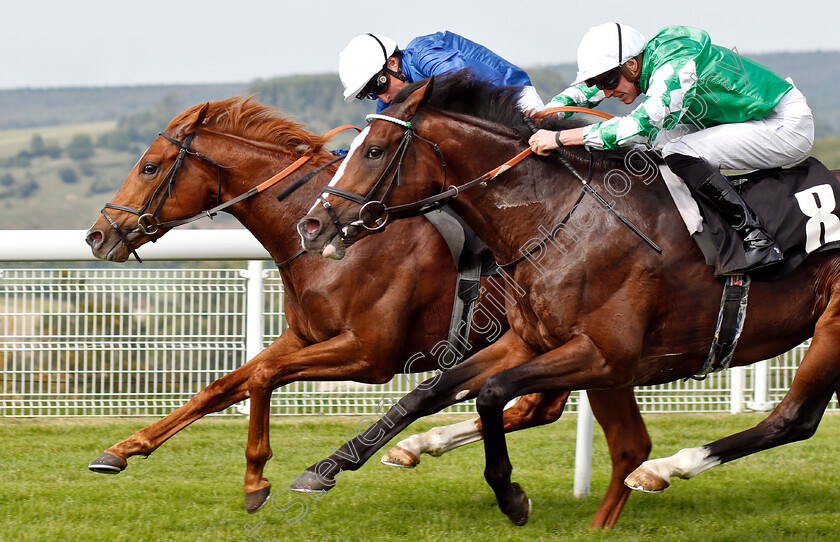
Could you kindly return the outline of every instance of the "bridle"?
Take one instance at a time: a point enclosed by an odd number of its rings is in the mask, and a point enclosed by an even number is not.
[[[402,139],[386,168],[365,196],[344,189],[332,186],[325,187],[318,199],[328,214],[342,241],[348,242],[345,230],[331,205],[326,200],[323,194],[332,194],[356,203],[361,206],[358,219],[347,226],[361,226],[372,231],[381,230],[392,215],[404,218],[421,215],[439,208],[458,196],[462,192],[478,185],[485,186],[487,182],[517,164],[533,152],[528,148],[503,164],[479,177],[459,186],[452,186],[447,189],[447,167],[445,157],[437,144],[418,135],[411,122],[380,114],[373,114],[366,117],[366,121],[381,120],[395,124],[405,129]],[[394,187],[400,185],[403,161],[408,147],[415,137],[431,146],[439,158],[444,174],[441,190],[438,194],[407,204],[388,206],[386,202]],[[375,197],[386,183],[388,183],[379,199]]]
[[[187,223],[204,216],[212,216],[212,210],[205,211],[189,219],[165,222],[161,223],[157,216],[168,198],[172,196],[173,186],[185,158],[189,153],[215,166],[218,170],[219,186],[217,193],[217,203],[221,197],[221,171],[235,166],[224,166],[203,154],[191,151],[190,146],[196,132],[189,133],[182,142],[163,132],[158,134],[180,148],[177,157],[161,182],[143,206],[138,209],[123,205],[106,203],[101,212],[120,238],[123,243],[138,262],[142,262],[128,236],[130,234],[140,232],[150,237],[152,242],[156,242],[158,235],[162,228],[168,228]],[[107,209],[117,210],[134,214],[138,216],[137,227],[133,230],[127,232],[123,230],[108,213]],[[158,204],[151,210],[156,199]]]
[[[379,230],[385,226],[390,215],[398,215],[402,218],[420,215],[441,207],[464,191],[477,186],[486,187],[488,182],[521,162],[533,152],[529,147],[499,166],[472,180],[458,186],[446,187],[446,164],[445,159],[438,145],[417,135],[416,130],[410,120],[403,120],[385,115],[367,115],[366,121],[381,120],[402,126],[405,130],[402,141],[388,165],[374,185],[365,196],[343,189],[332,186],[325,187],[323,192],[341,197],[361,205],[358,221],[350,222],[349,226],[362,226],[369,230]],[[395,184],[399,185],[402,163],[407,147],[414,136],[431,145],[438,155],[444,170],[444,178],[441,191],[437,194],[411,203],[388,207],[385,202]],[[583,184],[583,190],[575,205],[588,193],[626,225],[655,251],[661,254],[661,248],[604,199],[591,185],[594,170],[591,153],[588,176],[585,180],[561,153],[557,153],[560,161]],[[322,195],[318,198],[329,215],[341,239],[348,244],[348,239],[335,211]],[[543,113],[548,114],[559,112],[585,112],[608,118],[612,116],[595,111],[578,107],[558,107]],[[396,161],[395,171],[380,200],[373,199],[384,183]],[[506,267],[514,265],[524,260],[526,255],[501,266]],[[536,131],[533,121],[526,115],[525,120]],[[377,209],[377,214],[370,213],[370,209]],[[571,210],[564,222],[570,218]]]
[[[435,143],[418,135],[410,122],[379,114],[371,114],[366,117],[367,123],[377,119],[393,123],[405,128],[403,136],[389,163],[367,194],[363,196],[350,191],[332,186],[325,186],[318,200],[329,215],[342,240],[347,241],[346,234],[335,211],[325,198],[324,194],[332,194],[354,202],[360,205],[359,220],[352,222],[349,226],[362,226],[369,230],[374,231],[382,229],[393,212],[405,217],[423,214],[440,207],[450,199],[445,196],[453,189],[456,193],[459,189],[453,186],[450,191],[446,191],[448,170],[445,158],[439,146]],[[435,152],[440,162],[443,172],[442,190],[440,194],[408,206],[389,207],[385,204],[394,187],[401,184],[403,164],[407,150],[414,138],[428,144]],[[376,198],[381,191],[382,197]]]
[[[311,152],[301,157],[280,172],[240,195],[226,202],[221,202],[222,182],[222,169],[231,169],[236,166],[224,166],[204,154],[189,149],[196,132],[190,132],[182,142],[165,132],[159,132],[161,136],[179,148],[178,155],[164,178],[143,206],[139,209],[117,204],[106,203],[101,212],[119,237],[121,241],[138,262],[143,263],[127,235],[140,232],[150,237],[155,243],[161,231],[190,223],[205,217],[212,218],[225,209],[243,200],[256,195],[285,178],[298,169],[314,156]],[[217,204],[213,208],[205,210],[191,217],[161,222],[157,216],[168,198],[172,196],[173,185],[187,155],[192,155],[216,167],[218,172]],[[293,183],[278,195],[279,202],[320,172],[343,158],[340,156],[314,169]],[[123,230],[108,213],[107,208],[127,212],[138,216],[137,228],[130,231]],[[353,126],[339,126],[323,136],[328,140],[337,133],[346,129],[359,129]],[[277,263],[278,267],[284,267],[306,251],[301,250],[287,260]],[[149,211],[159,197],[159,200],[153,211]]]

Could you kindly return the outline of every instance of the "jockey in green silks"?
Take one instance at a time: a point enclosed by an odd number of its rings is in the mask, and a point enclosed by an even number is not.
[[[747,263],[742,273],[783,260],[781,251],[750,208],[721,173],[719,169],[762,169],[780,167],[804,159],[810,152],[814,139],[813,116],[803,95],[789,79],[783,79],[764,66],[742,57],[736,51],[714,45],[704,30],[681,26],[665,27],[649,41],[628,25],[606,23],[589,29],[578,48],[578,74],[572,86],[553,98],[546,107],[569,105],[592,107],[605,98],[616,97],[630,105],[641,93],[646,96],[630,114],[580,128],[555,132],[540,130],[529,140],[535,153],[544,154],[562,145],[584,145],[591,149],[612,149],[637,145],[649,146],[660,151],[671,170],[682,178],[693,192],[711,203],[743,240]]]

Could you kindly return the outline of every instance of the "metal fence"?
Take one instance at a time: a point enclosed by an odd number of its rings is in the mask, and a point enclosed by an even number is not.
[[[194,393],[245,362],[253,351],[270,343],[283,330],[282,285],[276,270],[261,270],[261,264],[241,269],[132,269],[121,267],[102,269],[30,269],[0,268],[0,416],[161,416],[184,404]],[[788,388],[805,347],[801,347],[758,366],[713,375],[701,382],[692,380],[636,389],[642,412],[725,412],[779,401]],[[387,385],[367,385],[348,382],[298,382],[275,391],[272,401],[272,412],[281,415],[323,414],[370,415],[383,400],[394,400],[408,392],[423,375],[397,376]],[[249,311],[248,292],[257,287],[258,316]],[[470,402],[450,408],[448,412],[475,412]],[[233,406],[221,414],[236,415],[244,410]],[[568,408],[576,410],[577,393]]]

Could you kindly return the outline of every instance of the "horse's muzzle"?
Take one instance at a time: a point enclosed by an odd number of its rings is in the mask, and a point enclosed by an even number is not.
[[[109,239],[101,229],[91,228],[86,234],[85,241],[89,246],[93,255],[97,258],[104,260],[122,262],[127,260],[129,255],[126,250],[124,254],[119,249],[121,245],[117,241],[116,243]]]
[[[302,248],[308,252],[318,254],[326,258],[339,259],[343,257],[346,246],[341,237],[340,232],[336,232],[332,235],[320,220],[312,215],[308,215],[300,220],[297,225],[297,230],[302,242]]]

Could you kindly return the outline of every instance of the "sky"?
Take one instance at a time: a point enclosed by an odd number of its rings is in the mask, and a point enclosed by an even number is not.
[[[336,72],[338,53],[352,37],[367,32],[385,34],[404,47],[413,37],[448,29],[482,44],[516,64],[527,68],[575,61],[578,42],[589,27],[611,20],[629,24],[649,38],[666,25],[688,25],[706,29],[716,44],[737,48],[740,54],[792,51],[840,51],[840,31],[836,30],[840,7],[835,0],[768,0],[744,2],[713,0],[694,1],[640,2],[605,0],[598,2],[482,0],[421,0],[392,2],[390,9],[381,8],[385,3],[320,0],[30,0],[4,3],[0,15],[0,89],[245,82],[287,75]]]

